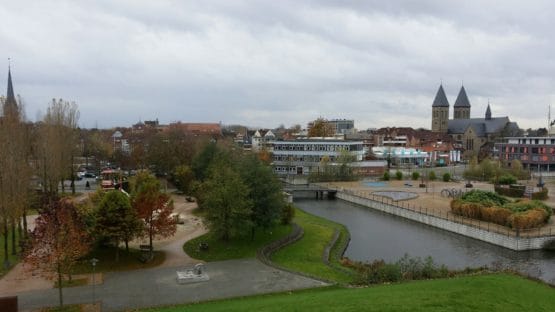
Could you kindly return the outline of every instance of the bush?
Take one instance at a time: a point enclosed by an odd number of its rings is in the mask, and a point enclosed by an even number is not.
[[[295,211],[294,207],[291,203],[287,203],[289,204],[284,205],[281,212],[280,219],[281,224],[286,225],[291,223],[295,215]]]
[[[416,172],[416,171],[412,173],[412,180],[418,180],[420,176],[419,172]]]
[[[486,206],[502,206],[509,202],[507,199],[493,192],[478,190],[473,190],[466,193],[460,198],[466,202],[471,202],[480,203]]]
[[[505,187],[501,187],[496,185],[494,188],[495,192],[501,195],[517,198],[523,197],[525,191],[526,190],[521,188]]]
[[[536,192],[532,194],[532,199],[537,200],[544,200],[548,199],[548,189],[546,188],[542,188],[542,191]]]
[[[512,214],[508,219],[508,225],[515,229],[528,229],[538,227],[542,225],[545,221],[547,216],[547,212],[543,209],[539,208],[535,208],[524,212],[516,213]]]
[[[517,184],[517,178],[510,174],[505,174],[498,178],[498,184],[505,185]]]
[[[403,175],[402,172],[398,171],[396,171],[395,175],[397,180],[401,180],[403,179]]]
[[[384,181],[388,181],[390,180],[390,176],[389,172],[385,171],[387,172],[384,172],[383,179]]]
[[[435,181],[437,179],[436,175],[434,171],[430,171],[432,172],[429,172],[428,177],[430,181]]]
[[[536,208],[544,209],[547,214],[547,220],[552,215],[553,211],[553,209],[549,206],[542,202],[538,200],[521,200],[519,201],[514,203],[510,203],[504,206],[514,212],[523,212]]]
[[[507,225],[509,216],[513,213],[511,210],[505,208],[499,207],[485,207],[481,209],[481,216],[483,221],[490,222],[501,225]]]
[[[443,181],[445,182],[449,182],[451,179],[451,175],[448,173],[444,173],[443,176]]]

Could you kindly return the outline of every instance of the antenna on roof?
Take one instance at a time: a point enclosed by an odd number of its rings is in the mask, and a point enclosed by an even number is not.
[[[8,57],[8,65],[9,71],[11,68],[11,59],[12,58]]]

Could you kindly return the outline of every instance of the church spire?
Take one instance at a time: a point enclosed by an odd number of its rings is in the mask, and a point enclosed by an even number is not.
[[[11,74],[11,66],[9,63],[8,74],[8,81],[6,99],[4,106],[4,115],[6,115],[8,110],[10,111],[17,112],[17,103],[13,87],[12,79]]]
[[[455,102],[454,107],[469,107],[471,106],[466,93],[464,86],[461,86],[460,92],[459,93],[457,97]]]
[[[449,103],[448,101],[444,90],[442,84],[440,84],[440,86],[436,94],[435,98],[433,102],[432,107],[449,107]]]
[[[489,101],[488,99],[488,104],[487,109],[485,114],[485,118],[486,120],[490,120],[492,119],[490,106]]]

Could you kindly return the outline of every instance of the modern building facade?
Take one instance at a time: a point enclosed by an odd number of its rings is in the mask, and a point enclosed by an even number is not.
[[[323,160],[328,161],[331,165],[335,164],[346,154],[351,157],[354,163],[363,161],[365,152],[362,141],[351,141],[339,140],[331,138],[302,138],[289,141],[272,141],[268,142],[272,156],[272,165],[276,174],[285,175],[306,175],[319,170]]]
[[[505,161],[510,167],[510,162],[515,159],[520,161],[524,167],[534,171],[537,170],[544,172],[550,172],[555,171],[555,137],[513,137],[507,138],[504,142],[495,144],[495,151],[500,160]]]

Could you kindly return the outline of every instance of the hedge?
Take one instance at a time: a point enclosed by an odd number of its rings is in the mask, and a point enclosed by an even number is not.
[[[496,193],[505,196],[517,198],[523,197],[526,189],[509,187],[504,187],[496,185],[494,188]]]
[[[532,199],[537,200],[544,200],[548,199],[548,189],[546,188],[542,188],[542,191],[537,192],[533,193],[532,194]]]

